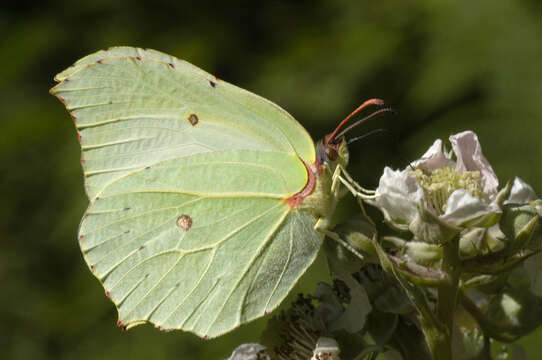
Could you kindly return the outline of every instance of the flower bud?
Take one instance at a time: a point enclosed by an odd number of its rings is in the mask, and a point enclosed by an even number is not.
[[[506,234],[507,242],[507,252],[512,253],[529,245],[529,243],[533,237],[538,224],[539,216],[535,208],[530,205],[512,205],[508,204],[504,206],[502,219],[500,223],[502,231]]]
[[[505,244],[505,236],[497,225],[488,228],[478,227],[474,227],[465,231],[460,238],[460,257],[463,259],[471,258],[475,256],[498,252],[504,248]]]

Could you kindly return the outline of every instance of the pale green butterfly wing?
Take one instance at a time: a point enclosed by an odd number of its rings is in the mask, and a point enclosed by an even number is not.
[[[116,48],[84,58],[56,78],[63,81],[52,90],[71,110],[81,137],[87,193],[92,201],[80,226],[80,243],[87,262],[119,309],[119,325],[129,326],[148,321],[163,329],[183,329],[205,336],[217,336],[276,308],[316,256],[323,236],[314,230],[316,219],[308,212],[292,209],[285,200],[303,189],[307,182],[307,171],[301,159],[309,163],[314,162],[314,147],[311,139],[297,122],[277,106],[257,96],[220,81],[189,64],[157,52],[130,48]]]
[[[316,220],[310,213],[291,209],[283,200],[292,194],[292,190],[304,186],[306,170],[296,157],[274,152],[246,151],[226,151],[201,154],[162,162],[119,179],[108,186],[91,205],[81,225],[80,236],[81,247],[87,261],[119,309],[119,322],[124,326],[149,321],[164,329],[183,329],[208,337],[217,336],[239,325],[273,310],[277,307],[317,254],[322,238],[313,228]]]
[[[108,183],[129,172],[161,160],[192,155],[196,153],[236,149],[270,150],[297,155],[309,164],[315,163],[314,143],[303,127],[286,112],[276,105],[256,95],[219,80],[188,63],[155,51],[122,47],[96,53],[84,58],[55,78],[62,82],[51,91],[65,103],[76,123],[80,136],[83,153],[82,160],[86,176],[87,193],[91,199]]]

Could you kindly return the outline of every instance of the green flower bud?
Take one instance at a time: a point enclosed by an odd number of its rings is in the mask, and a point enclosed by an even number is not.
[[[475,227],[467,230],[460,236],[460,257],[463,259],[471,258],[480,255],[484,255],[490,253],[500,252],[505,246],[504,239],[505,241],[505,235],[500,230],[498,226],[493,226],[489,228],[485,228]]]
[[[388,237],[382,237],[383,244],[387,247],[395,248],[402,255],[407,259],[411,260],[417,264],[425,266],[431,266],[438,262],[442,259],[442,246],[414,240],[408,241],[395,237]]]
[[[530,278],[535,278],[537,274],[532,260],[527,260],[535,253],[530,250],[538,248],[537,244],[539,236],[537,230],[540,216],[537,207],[540,203],[531,187],[517,177],[513,182],[509,182],[498,194],[494,201],[502,208],[502,214],[499,223],[489,228],[473,228],[463,232],[460,241],[461,258],[463,259],[462,265],[465,271],[486,274],[498,274],[509,270],[525,261],[530,264],[528,274]]]
[[[501,230],[505,233],[507,241],[507,251],[511,253],[528,246],[538,226],[539,216],[536,208],[531,205],[519,205],[505,204],[503,210],[503,214],[500,223]]]
[[[372,243],[372,238],[376,235],[376,230],[373,224],[369,222],[366,218],[360,215],[356,215],[344,222],[337,225],[333,230],[336,233],[349,244],[362,254],[365,262],[374,263],[378,263],[378,257]],[[336,255],[342,263],[353,263],[353,267],[350,272],[354,272],[358,270],[360,266],[359,258],[347,251],[345,252],[349,254],[342,255],[337,252],[344,251],[344,247],[340,247],[340,249],[330,250],[336,252]]]

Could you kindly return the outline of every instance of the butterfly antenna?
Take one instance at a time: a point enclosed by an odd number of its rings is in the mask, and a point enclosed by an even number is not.
[[[376,111],[369,115],[361,119],[350,125],[335,136],[338,138],[342,137],[345,134],[350,130],[368,120],[387,113],[395,114],[397,112],[391,108],[385,108]]]
[[[342,126],[346,123],[354,116],[367,107],[375,105],[380,106],[386,105],[384,101],[380,99],[373,98],[365,101],[357,108],[344,119],[327,138],[327,143],[329,143],[333,141],[336,137],[337,132],[339,131]]]
[[[388,131],[387,129],[379,128],[380,129],[375,129],[369,132],[362,135],[348,140],[347,143],[348,145],[354,142],[358,141],[375,134],[382,132],[386,132]]]

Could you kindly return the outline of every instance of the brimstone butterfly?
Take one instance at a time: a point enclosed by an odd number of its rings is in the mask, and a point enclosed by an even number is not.
[[[80,246],[88,265],[119,310],[118,325],[125,328],[149,321],[161,329],[182,329],[206,337],[217,336],[275,309],[316,257],[338,198],[337,173],[349,161],[344,137],[336,131],[315,146],[310,136],[298,122],[278,106],[258,96],[222,81],[190,64],[160,52],[128,47],[115,47],[83,58],[54,78],[60,83],[50,91],[66,105],[76,125],[81,146],[86,193],[91,201],[79,228]],[[381,102],[372,99],[359,108]]]

